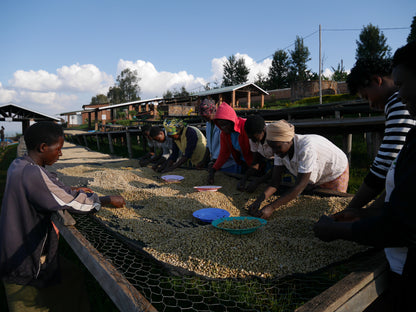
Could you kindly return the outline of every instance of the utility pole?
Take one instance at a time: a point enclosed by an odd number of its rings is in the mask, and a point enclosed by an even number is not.
[[[319,24],[319,103],[322,104],[322,68],[321,48],[321,24]]]

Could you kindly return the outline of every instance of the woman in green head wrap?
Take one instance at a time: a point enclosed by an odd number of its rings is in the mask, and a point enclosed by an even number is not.
[[[190,159],[191,164],[195,166],[206,157],[208,157],[209,153],[206,146],[206,139],[200,130],[192,126],[188,126],[181,120],[174,118],[170,119],[166,119],[163,124],[168,136],[173,139],[174,144],[173,145],[172,153],[168,159],[165,169],[161,170],[164,172],[172,171],[183,164]],[[178,161],[179,151],[183,152],[181,157]]]

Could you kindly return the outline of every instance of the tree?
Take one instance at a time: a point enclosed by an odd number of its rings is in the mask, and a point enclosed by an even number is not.
[[[409,43],[416,40],[416,16],[414,16],[413,19],[411,26],[411,30],[409,36],[407,38],[407,43]]]
[[[288,76],[290,65],[289,55],[283,50],[277,50],[273,55],[272,63],[269,71],[268,76],[267,89],[280,89],[289,87],[289,78]]]
[[[180,90],[181,91],[175,90],[173,93],[173,97],[178,98],[183,97],[187,97],[189,96],[189,92],[186,90],[185,86],[182,86]]]
[[[256,77],[256,80],[254,82],[256,85],[265,90],[268,88],[268,81],[267,77],[263,75],[263,74],[259,72]]]
[[[356,54],[356,60],[369,58],[384,59],[391,57],[391,49],[386,43],[387,39],[377,26],[373,26],[370,22],[370,24],[364,27],[359,36],[359,40],[356,41],[357,45]]]
[[[108,98],[111,104],[119,104],[124,102],[123,92],[120,87],[115,86],[114,87],[110,87],[108,92],[107,95]]]
[[[249,70],[246,66],[243,58],[238,59],[233,55],[227,59],[223,66],[224,75],[223,73],[223,81],[222,86],[230,86],[245,83],[249,80],[248,79]]]
[[[97,94],[97,95],[92,97],[91,100],[90,104],[105,104],[109,103],[109,101],[106,95],[102,94]]]
[[[334,72],[332,75],[332,80],[337,81],[346,81],[348,75],[345,71],[345,69],[343,65],[343,61],[342,59],[340,64],[339,62],[338,65],[336,69],[333,67],[331,67]]]
[[[303,38],[297,36],[295,42],[295,47],[293,51],[290,51],[291,61],[289,76],[290,82],[301,81],[305,81],[309,79],[311,75],[309,69],[308,71],[306,63],[311,60],[310,55],[309,49],[304,45]]]
[[[169,89],[163,94],[163,98],[165,99],[169,99],[173,98],[173,94]]]
[[[133,71],[128,68],[125,68],[117,77],[118,86],[122,91],[123,102],[128,102],[138,100],[140,100],[139,94],[140,92],[140,88],[138,84],[139,80],[141,79],[137,76],[137,72],[138,71],[134,70]]]

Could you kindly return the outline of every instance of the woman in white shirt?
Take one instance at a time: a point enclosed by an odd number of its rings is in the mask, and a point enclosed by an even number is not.
[[[349,176],[349,167],[347,158],[344,152],[324,137],[317,135],[301,135],[295,134],[294,126],[284,120],[280,120],[271,124],[266,127],[266,139],[268,144],[273,150],[275,154],[272,182],[253,204],[249,206],[249,213],[255,216],[264,218],[268,218],[273,214],[274,210],[296,198],[307,187],[316,187],[328,189],[341,192],[347,192]],[[259,210],[261,203],[275,193],[279,188],[285,168],[296,177],[295,185],[289,190],[272,203]]]

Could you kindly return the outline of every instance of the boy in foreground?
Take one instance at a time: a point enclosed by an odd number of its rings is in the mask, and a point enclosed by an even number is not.
[[[65,209],[77,213],[97,212],[102,205],[110,204],[116,207],[122,207],[126,204],[123,196],[106,196],[100,197],[87,188],[74,189],[64,185],[56,179],[55,175],[46,170],[44,166],[54,164],[62,154],[61,150],[64,142],[63,131],[60,126],[51,122],[38,122],[27,129],[24,136],[28,151],[28,155],[14,160],[8,169],[7,178],[0,218],[0,276],[4,283],[10,311],[89,311],[89,306],[84,293],[79,293],[83,286],[73,270],[68,268],[68,262],[58,256],[58,232],[51,220],[52,213]]]

